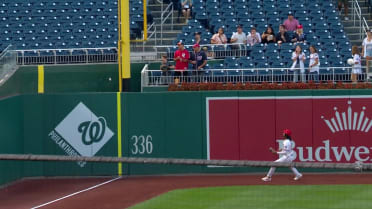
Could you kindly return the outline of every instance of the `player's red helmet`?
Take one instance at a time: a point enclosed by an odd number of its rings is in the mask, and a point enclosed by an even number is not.
[[[284,129],[283,132],[285,134],[288,136],[291,136],[291,130],[287,129]]]

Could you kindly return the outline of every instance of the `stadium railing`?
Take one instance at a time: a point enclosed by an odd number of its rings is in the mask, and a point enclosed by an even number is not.
[[[174,70],[167,72],[163,72],[160,70],[149,70],[147,64],[142,71],[141,83],[142,87],[151,87],[179,83],[206,83],[210,82],[231,83],[260,83],[264,82],[273,83],[298,82],[306,82],[310,80],[317,82],[317,79],[313,77],[313,74],[305,73],[304,77],[304,81],[301,80],[300,68],[293,69],[287,68],[263,68],[241,69],[208,69],[200,71],[190,70],[185,71],[182,75],[176,75]],[[319,81],[326,82],[330,81],[335,82],[351,82],[351,77],[352,67],[320,67]],[[363,73],[358,75],[358,81],[366,81],[367,77],[365,72],[363,69]],[[297,80],[295,80],[296,75],[293,72],[297,71]]]
[[[203,44],[199,46],[201,46],[201,50],[206,52],[207,55],[209,59],[222,59],[226,57],[237,57],[248,56],[248,51],[251,47],[244,44]],[[174,58],[174,53],[178,48],[177,46],[173,45],[164,45],[162,46],[154,46],[155,52],[156,52],[156,56],[155,60],[160,60],[162,56],[162,55],[167,54],[169,60]],[[190,50],[188,51],[192,52],[192,46],[194,45],[185,45],[185,49]]]
[[[27,65],[50,64],[68,64],[91,63],[108,63],[117,62],[117,47],[107,47],[105,48],[82,48],[60,49],[45,49],[23,50],[15,50],[17,53],[17,61],[18,65]]]
[[[16,52],[12,50],[12,45],[9,45],[0,55],[0,86],[4,84],[13,74],[18,69],[17,64],[17,54]]]
[[[113,63],[117,62],[117,47],[105,47],[103,48],[79,48],[57,49],[39,49],[15,50],[17,53],[17,64],[20,65],[56,64],[103,63]],[[177,49],[177,47],[172,45],[164,46],[148,46],[144,43],[137,43],[131,44],[131,61],[136,62],[161,61],[162,55],[167,54],[169,59],[173,59],[174,53]],[[207,54],[209,59],[222,59],[226,57],[239,57],[248,55],[247,50],[250,47],[240,44],[224,44],[220,45],[212,44],[206,44],[201,47],[207,47]],[[150,34],[149,38],[157,39],[156,34],[156,28],[154,27],[154,31]],[[185,45],[186,49],[192,51],[192,45]],[[237,48],[232,49],[233,45]]]

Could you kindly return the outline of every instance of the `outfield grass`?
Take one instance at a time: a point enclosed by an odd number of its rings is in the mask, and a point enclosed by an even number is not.
[[[242,186],[220,187],[215,187],[191,189],[184,189],[174,190],[134,206],[129,209],[236,209],[250,208],[255,209],[372,209],[372,185],[312,185],[290,186],[277,186],[265,185],[263,186]]]

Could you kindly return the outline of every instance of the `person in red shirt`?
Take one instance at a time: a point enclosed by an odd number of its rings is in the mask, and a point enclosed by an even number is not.
[[[176,45],[178,45],[178,49],[179,50],[175,51],[174,58],[175,63],[176,61],[175,68],[175,76],[182,76],[180,75],[186,76],[187,74],[186,70],[188,69],[189,60],[190,56],[188,50],[185,49],[182,41],[181,41]]]

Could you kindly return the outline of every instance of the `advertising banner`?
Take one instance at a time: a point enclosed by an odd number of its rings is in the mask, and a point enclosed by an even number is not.
[[[207,98],[207,158],[212,159],[239,160],[274,160],[279,156],[273,155],[269,152],[269,146],[279,150],[283,141],[282,130],[286,128],[292,130],[293,145],[296,153],[296,161],[307,162],[353,162],[357,161],[368,162],[372,161],[372,135],[371,131],[372,125],[372,97],[366,96],[338,96],[320,97],[305,96],[303,97],[228,97],[224,98],[212,97]]]

